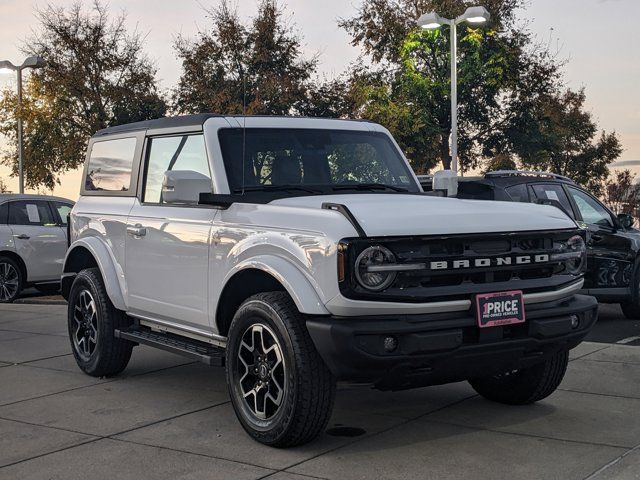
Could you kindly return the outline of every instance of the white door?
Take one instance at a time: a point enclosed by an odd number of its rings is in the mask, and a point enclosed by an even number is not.
[[[27,271],[27,282],[41,282],[59,280],[62,273],[63,263],[67,248],[66,232],[58,223],[48,202],[44,200],[18,200],[9,202],[9,214],[8,222],[12,232],[16,253],[24,260]]]
[[[211,230],[216,210],[195,205],[168,205],[164,203],[161,194],[161,186],[165,170],[193,170],[210,176],[202,135],[173,136],[148,139],[144,182],[140,202],[137,198],[127,221],[127,234],[125,244],[126,257],[125,262],[128,296],[128,305],[130,313],[158,320],[171,322],[178,321],[181,325],[205,332],[211,332],[208,317],[208,260]]]

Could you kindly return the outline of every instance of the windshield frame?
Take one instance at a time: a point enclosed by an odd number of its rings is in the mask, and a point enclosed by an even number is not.
[[[279,188],[287,193],[281,196],[300,196],[301,190],[308,189],[313,190],[312,194],[371,193],[422,193],[422,189],[417,181],[413,171],[392,137],[383,131],[324,127],[325,128],[311,128],[283,126],[266,126],[236,127],[224,127],[217,129],[217,137],[221,156],[219,164],[224,168],[230,194],[240,194],[247,190],[251,190],[252,195],[259,195],[263,193],[271,193]],[[243,162],[246,168],[250,163],[246,159],[252,152],[247,151],[248,138],[252,133],[259,132],[290,132],[293,136],[297,133],[304,135],[315,132],[319,135],[350,135],[367,137],[377,140],[369,143],[380,155],[385,164],[384,166],[396,180],[387,187],[383,183],[371,182],[336,183],[332,181],[323,183],[282,183],[258,185],[245,181],[243,186],[241,178],[246,174],[233,163],[238,159],[229,159],[230,155],[244,155]],[[232,135],[245,134],[242,138],[243,143],[240,148],[237,143],[230,147],[230,140]],[[398,180],[400,176],[408,178],[408,184]],[[355,141],[352,145],[359,145]],[[384,143],[375,145],[380,141]],[[385,150],[381,153],[380,148]]]

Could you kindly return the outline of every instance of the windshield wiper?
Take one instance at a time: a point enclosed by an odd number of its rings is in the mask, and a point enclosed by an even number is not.
[[[265,192],[300,191],[313,194],[317,194],[324,193],[320,190],[311,188],[299,185],[261,185],[259,186],[249,186],[242,188],[238,188],[234,189],[234,193],[251,192]]]
[[[334,191],[347,190],[368,190],[372,191],[379,190],[389,190],[397,192],[408,192],[408,189],[392,185],[377,183],[362,183],[358,184],[335,185],[331,187]]]

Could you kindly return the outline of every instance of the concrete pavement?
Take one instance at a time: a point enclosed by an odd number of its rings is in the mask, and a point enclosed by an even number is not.
[[[229,403],[223,371],[196,364],[175,355],[137,346],[128,369],[117,379],[95,379],[82,374],[75,365],[66,336],[65,306],[0,305],[0,479],[46,479],[105,478],[246,479],[303,480],[311,478],[344,479],[506,478],[547,479],[640,479],[640,346],[591,342],[574,349],[569,371],[559,391],[541,403],[525,407],[509,407],[482,400],[464,383],[400,392],[379,392],[362,387],[340,386],[328,433],[308,446],[286,450],[272,449],[253,442],[242,430]]]

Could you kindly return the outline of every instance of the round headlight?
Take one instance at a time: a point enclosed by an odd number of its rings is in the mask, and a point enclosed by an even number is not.
[[[586,264],[586,245],[583,238],[579,235],[575,235],[568,240],[566,247],[569,254],[573,253],[574,254],[572,258],[567,259],[566,264],[569,273],[575,275],[582,273]]]
[[[396,277],[396,272],[392,271],[386,271],[383,269],[378,270],[376,267],[383,267],[386,265],[395,263],[395,257],[389,249],[381,246],[373,246],[365,249],[357,258],[355,264],[355,275],[361,286],[369,290],[375,291],[379,291],[383,290],[392,284]]]

